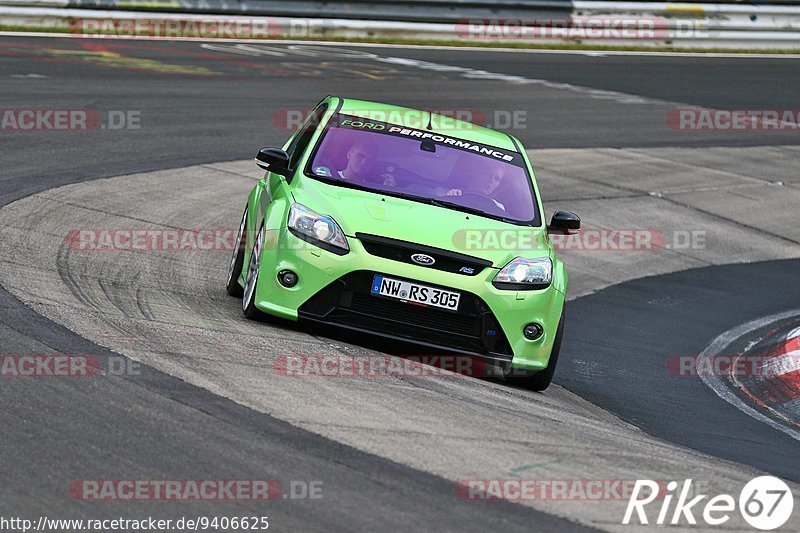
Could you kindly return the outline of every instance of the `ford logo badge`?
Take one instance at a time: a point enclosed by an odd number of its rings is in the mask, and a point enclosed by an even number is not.
[[[435,263],[435,259],[429,255],[423,254],[411,254],[411,259],[414,263],[425,266],[431,266]]]

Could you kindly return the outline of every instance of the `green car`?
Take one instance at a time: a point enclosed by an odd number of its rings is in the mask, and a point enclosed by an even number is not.
[[[282,148],[263,148],[255,162],[267,172],[250,193],[242,218],[228,274],[227,292],[241,297],[245,316],[256,319],[270,315],[296,321],[320,323],[474,357],[501,369],[509,382],[543,391],[553,378],[563,333],[567,276],[563,263],[556,257],[548,233],[570,233],[580,228],[580,219],[570,212],[556,211],[549,227],[543,223],[541,201],[530,161],[518,140],[507,134],[435,114],[395,106],[330,96],[321,101]]]

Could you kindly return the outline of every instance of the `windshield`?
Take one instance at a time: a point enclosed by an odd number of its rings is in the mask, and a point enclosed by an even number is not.
[[[341,181],[353,186],[399,195],[467,211],[522,223],[535,223],[536,211],[532,187],[522,156],[518,153],[425,131],[406,128],[386,123],[342,115],[337,115],[331,120],[307,168],[311,176]]]

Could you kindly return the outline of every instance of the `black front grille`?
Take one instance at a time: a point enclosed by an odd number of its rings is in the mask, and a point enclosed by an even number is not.
[[[474,354],[489,355],[508,360],[513,355],[507,339],[492,312],[481,298],[471,293],[460,291],[461,295],[457,312],[450,312],[430,307],[415,306],[402,301],[370,295],[374,273],[365,271],[358,271],[346,275],[330,284],[302,305],[299,310],[300,318],[349,328],[417,343]]]
[[[349,309],[354,312],[389,320],[442,331],[449,331],[455,334],[471,336],[480,336],[480,330],[474,321],[465,320],[461,317],[455,316],[450,312],[416,306],[380,298],[370,295],[354,294]]]
[[[492,265],[491,261],[451,251],[385,237],[361,233],[356,233],[356,237],[360,240],[366,251],[372,255],[410,264],[418,264],[411,259],[414,254],[426,254],[436,261],[431,265],[420,265],[430,268],[470,276],[475,276],[479,274],[486,268]]]

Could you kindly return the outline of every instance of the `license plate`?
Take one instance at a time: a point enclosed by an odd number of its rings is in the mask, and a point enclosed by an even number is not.
[[[406,281],[397,280],[379,275],[375,275],[373,281],[371,292],[372,295],[392,298],[413,304],[436,307],[452,311],[457,311],[460,298],[460,293],[443,290],[432,287]]]

